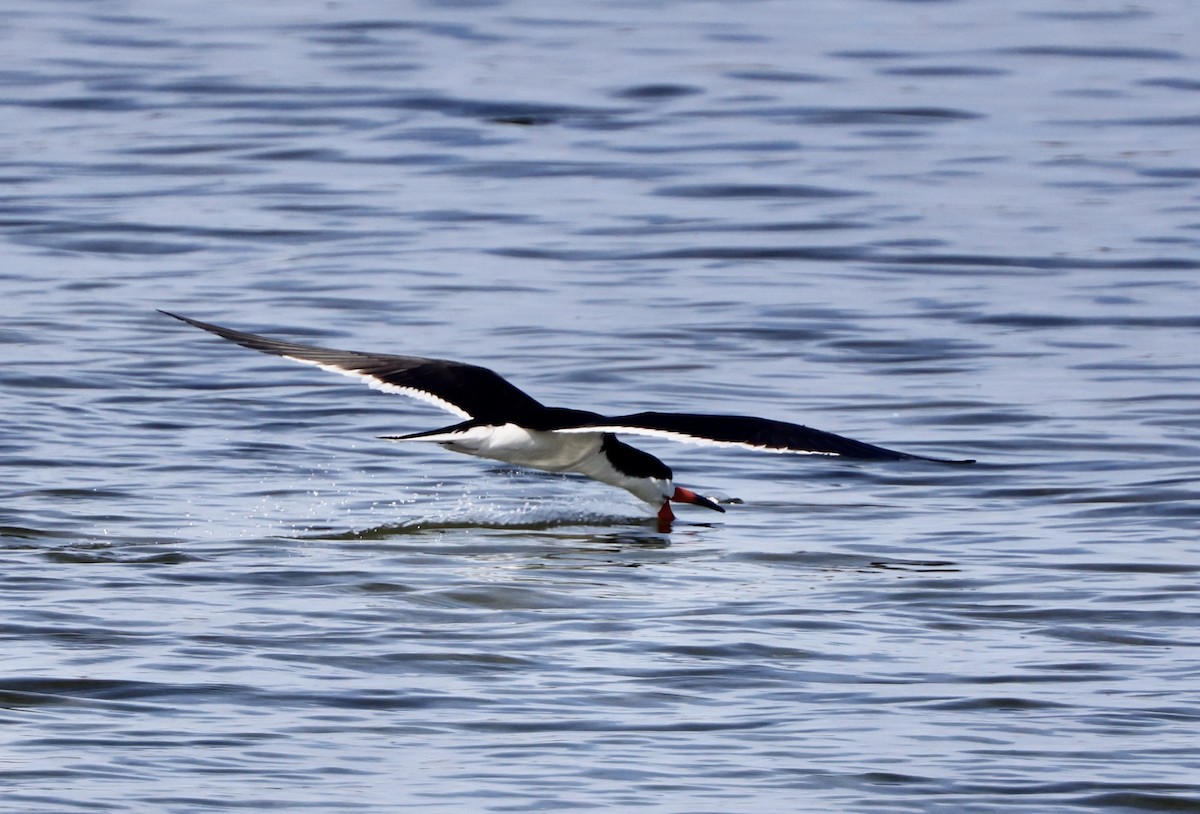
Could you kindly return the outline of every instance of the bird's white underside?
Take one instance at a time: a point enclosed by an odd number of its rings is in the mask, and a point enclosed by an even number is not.
[[[567,433],[531,430],[514,424],[503,424],[495,426],[477,426],[422,435],[416,438],[396,438],[388,440],[435,442],[452,451],[546,471],[577,473],[626,490],[652,505],[659,506],[674,492],[672,480],[631,476],[615,468],[603,449],[603,431],[596,430]]]

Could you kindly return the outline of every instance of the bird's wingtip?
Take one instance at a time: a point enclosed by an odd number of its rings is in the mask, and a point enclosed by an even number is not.
[[[157,313],[179,320],[186,323],[195,325],[197,321],[165,309],[156,308]]]

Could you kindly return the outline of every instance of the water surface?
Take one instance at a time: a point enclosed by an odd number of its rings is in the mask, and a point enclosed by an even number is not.
[[[0,316],[0,589],[4,666],[0,673],[0,810],[16,812],[356,811],[1035,812],[1200,810],[1197,503],[1198,57],[1192,4],[832,2],[589,3],[112,3],[16,3],[3,20]],[[638,440],[692,489],[743,501],[723,515],[685,508],[672,534],[657,533],[644,505],[608,487],[373,439],[447,423],[441,412],[309,368],[248,352],[157,315],[156,307],[305,343],[461,359],[493,367],[545,402],[617,414],[647,409],[749,413],[790,420],[916,453],[979,458],[971,469],[783,457]]]

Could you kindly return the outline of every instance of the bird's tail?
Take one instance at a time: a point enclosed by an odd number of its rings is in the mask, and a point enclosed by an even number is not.
[[[475,420],[469,420],[448,427],[396,436],[379,436],[380,440],[399,441],[407,441],[414,440],[434,442],[447,442],[461,439],[469,430],[479,425]]]

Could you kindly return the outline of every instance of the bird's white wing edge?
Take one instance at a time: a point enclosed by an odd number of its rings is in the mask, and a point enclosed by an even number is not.
[[[359,379],[372,388],[383,392],[403,395],[420,400],[445,410],[461,418],[468,419],[473,417],[454,404],[427,391],[412,387],[403,386],[390,383],[370,374],[325,363],[316,362],[294,356],[284,356],[284,358],[307,365],[311,365],[323,370]]]
[[[570,434],[603,432],[619,434],[628,434],[660,438],[685,443],[726,448],[734,447],[778,454],[812,455],[826,457],[842,457],[839,453],[792,449],[765,446],[742,442],[716,440],[681,432],[622,425],[597,425],[583,427],[558,429],[553,432]]]

